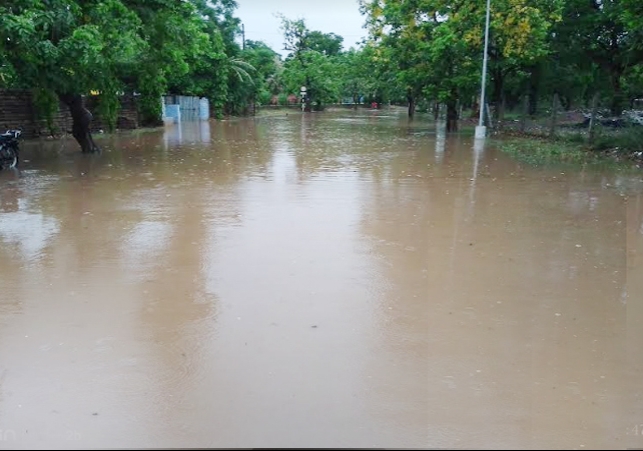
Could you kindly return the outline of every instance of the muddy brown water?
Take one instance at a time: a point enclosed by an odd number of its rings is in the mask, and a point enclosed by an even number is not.
[[[411,124],[401,115],[385,111],[377,113],[325,113],[170,126],[166,129],[99,137],[102,155],[80,155],[72,142],[24,143],[22,171],[0,173],[0,448],[227,447],[612,448],[643,447],[643,183],[640,176],[586,168],[534,168],[523,166],[489,146],[479,150],[468,136],[447,137],[422,117]]]

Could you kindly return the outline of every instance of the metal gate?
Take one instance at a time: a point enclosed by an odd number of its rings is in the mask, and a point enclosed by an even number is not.
[[[207,98],[203,98],[188,96],[173,95],[163,96],[163,102],[164,120],[171,120],[171,122],[209,120],[209,102]]]

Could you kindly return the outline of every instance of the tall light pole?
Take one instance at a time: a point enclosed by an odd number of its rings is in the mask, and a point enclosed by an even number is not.
[[[483,63],[481,87],[479,123],[475,130],[475,138],[484,138],[486,135],[486,128],[484,125],[485,95],[486,79],[487,70],[488,50],[489,31],[490,15],[490,0],[487,0],[486,13],[485,36]]]

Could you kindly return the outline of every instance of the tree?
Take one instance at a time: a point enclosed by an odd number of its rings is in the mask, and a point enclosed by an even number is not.
[[[194,0],[177,2],[165,0],[5,0],[0,8],[0,55],[3,61],[0,67],[0,81],[7,86],[32,89],[41,114],[49,117],[56,111],[59,100],[68,105],[73,119],[72,133],[85,153],[96,150],[89,128],[92,115],[83,105],[83,96],[93,91],[99,91],[99,112],[110,128],[115,125],[119,93],[128,91],[140,93],[140,110],[143,124],[158,124],[161,111],[160,97],[167,92],[190,93],[209,97],[217,108],[227,101],[229,72],[234,64],[234,55],[225,54],[234,50],[234,33],[239,21],[231,15],[236,3],[231,0]]]
[[[362,50],[357,50],[352,48],[336,57],[337,73],[339,80],[339,87],[340,94],[343,98],[347,97],[351,98],[355,108],[360,101],[360,97],[373,91],[374,80],[371,62],[370,62],[366,52]]]
[[[474,91],[473,87],[480,70],[484,21],[486,11],[484,2],[472,2],[468,0],[389,0],[385,2],[378,0],[361,0],[361,11],[366,15],[372,38],[388,51],[390,63],[398,68],[400,80],[406,89],[409,105],[409,115],[413,115],[413,106],[419,94],[424,93],[447,104],[447,129],[457,130],[457,103],[471,96]],[[547,54],[547,34],[551,24],[557,20],[562,0],[494,0],[492,7],[492,17],[489,53],[490,59],[490,72],[494,95],[499,106],[503,105],[507,77],[520,73],[523,68],[533,63]]]
[[[280,77],[281,67],[281,63],[279,55],[263,42],[248,40],[246,43],[246,49],[242,51],[242,58],[255,69],[254,83],[252,85],[251,95],[253,99],[259,99],[260,103],[268,103],[273,95],[279,94],[281,87]]]
[[[340,54],[342,50],[343,37],[337,35],[333,33],[323,33],[319,31],[310,31],[307,36],[307,46],[310,50],[314,50],[326,56],[336,56]]]
[[[84,107],[81,95],[95,89],[103,94],[103,103],[112,104],[117,91],[123,88],[119,78],[134,71],[137,53],[143,51],[146,46],[136,33],[141,21],[119,0],[80,3],[62,0],[24,2],[17,0],[9,0],[0,9],[0,40],[3,44],[4,60],[7,66],[6,72],[13,74],[12,85],[35,90],[37,101],[47,113],[57,108],[58,99],[68,105],[73,119],[72,133],[85,153],[97,150],[88,128],[93,115]]]
[[[502,124],[508,94],[507,85],[512,79],[523,85],[526,83],[529,68],[543,60],[550,54],[549,38],[552,27],[561,20],[563,0],[500,0],[492,2],[491,13],[489,52],[489,71],[493,89],[492,95],[496,105],[496,115],[500,125]],[[478,48],[482,48],[483,40],[484,8],[480,7],[476,9],[463,8],[458,14],[461,19],[461,26],[466,27],[471,23],[472,29],[464,36]],[[470,15],[476,14],[475,24],[466,19]]]
[[[227,83],[225,42],[219,27],[217,6],[220,1],[206,3],[199,0],[176,2],[165,0],[124,0],[128,6],[140,18],[141,26],[138,31],[140,36],[147,44],[147,50],[138,55],[138,70],[130,84],[141,93],[141,111],[144,123],[157,125],[161,114],[160,97],[167,92],[190,93],[210,97],[215,108],[222,107],[226,97]]]
[[[447,105],[447,131],[454,131],[458,130],[458,119],[457,104],[463,94],[471,91],[477,78],[475,73],[477,66],[473,59],[474,53],[472,46],[468,42],[458,19],[458,6],[442,0],[428,0],[420,4],[409,0],[395,0],[382,3],[378,0],[362,3],[362,12],[367,15],[371,36],[378,45],[378,52],[381,59],[394,67],[399,83],[403,87],[409,106],[409,116],[413,116],[416,102],[420,96],[425,95]]]
[[[337,75],[338,68],[331,54],[336,51],[336,45],[342,42],[342,38],[331,34],[325,35],[319,32],[312,32],[307,28],[304,19],[290,20],[281,14],[282,28],[284,35],[284,48],[290,52],[284,64],[283,79],[286,86],[291,92],[297,92],[302,85],[307,87],[306,100],[306,110],[310,111],[314,102],[316,109],[321,110],[324,104],[336,100],[339,94],[339,89]],[[323,50],[321,51],[315,50],[312,46]]]
[[[325,104],[338,101],[339,95],[339,69],[335,61],[314,50],[308,50],[301,53],[300,57],[296,59],[287,59],[284,64],[283,77],[284,84],[288,92],[297,92],[302,85],[307,86],[307,102],[309,110],[314,107],[317,110],[322,110]]]
[[[402,104],[406,99],[405,87],[401,83],[399,73],[399,64],[393,64],[391,61],[390,49],[373,39],[370,39],[366,41],[361,53],[360,59],[362,64],[362,69],[358,71],[358,75],[363,77],[362,79],[365,85],[366,99],[369,103],[374,101],[380,104],[390,101]]]
[[[562,21],[555,29],[556,33],[553,37],[553,44],[557,50],[558,59],[561,60],[575,54],[577,59],[582,59],[580,64],[587,71],[593,72],[592,82],[595,90],[601,89],[610,99],[609,105],[613,115],[621,115],[625,97],[623,86],[626,76],[641,60],[637,45],[640,41],[641,31],[639,27],[643,24],[636,12],[640,12],[640,2],[591,0],[566,0]]]

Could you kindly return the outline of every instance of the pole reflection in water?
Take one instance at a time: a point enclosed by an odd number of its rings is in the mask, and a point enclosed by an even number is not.
[[[436,132],[435,149],[435,158],[436,164],[441,164],[444,158],[444,154],[446,146],[446,123],[442,122],[436,122],[435,127]]]
[[[470,217],[475,213],[473,212],[475,205],[475,197],[476,183],[478,178],[479,168],[480,162],[483,156],[486,140],[483,138],[474,138],[473,153],[472,157],[473,163],[473,172],[472,176],[470,180],[470,190],[469,195],[470,203],[468,216]]]

